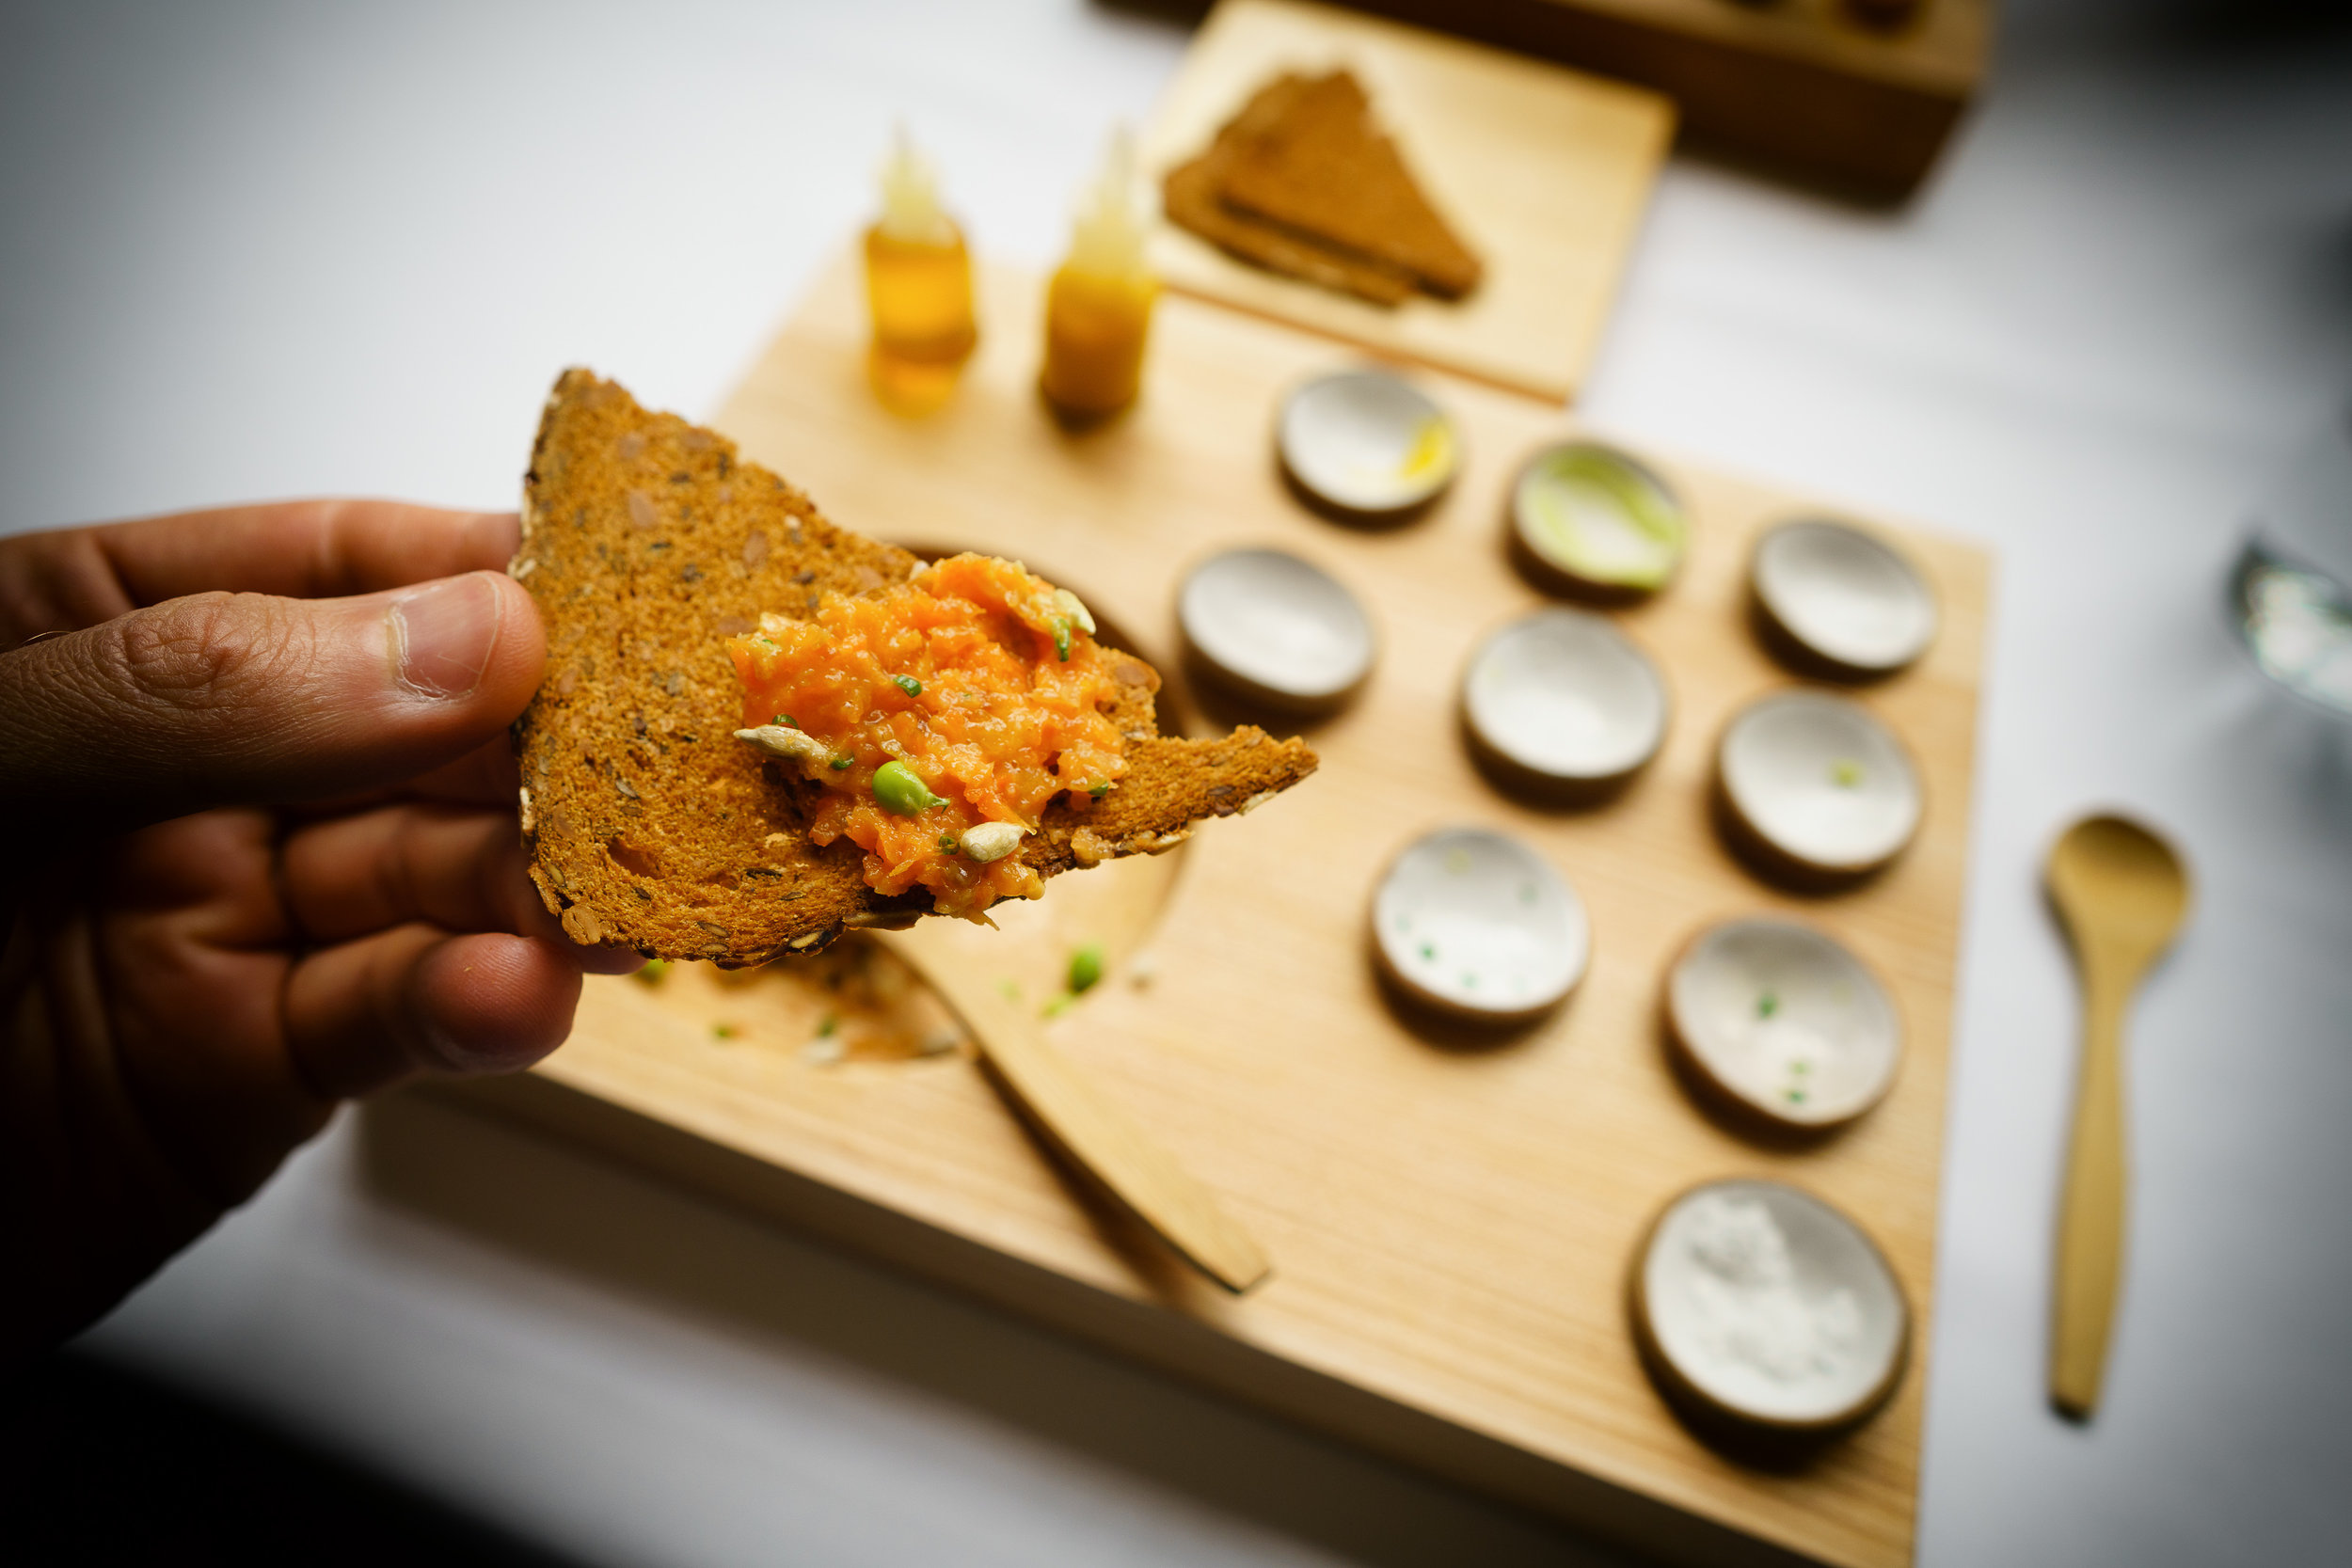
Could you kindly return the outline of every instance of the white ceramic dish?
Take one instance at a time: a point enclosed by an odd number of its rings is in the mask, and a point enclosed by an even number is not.
[[[1218,554],[1194,568],[1179,591],[1179,625],[1190,651],[1217,677],[1248,697],[1294,711],[1315,711],[1337,705],[1358,688],[1372,669],[1376,646],[1370,620],[1353,594],[1324,570],[1286,551],[1246,547]]]
[[[1924,804],[1918,774],[1904,748],[1886,726],[1855,702],[1809,689],[1785,689],[1756,700],[1733,718],[1718,744],[1717,773],[1726,800],[1737,820],[1772,850],[1813,871],[1857,875],[1886,863],[1907,845],[1919,825]]]
[[[1615,448],[1575,439],[1540,450],[1522,467],[1511,495],[1511,523],[1518,542],[1542,568],[1580,587],[1618,594],[1654,592],[1672,579],[1688,548],[1688,515],[1670,488],[1645,466]]]
[[[1939,620],[1935,599],[1920,573],[1906,556],[1873,532],[1829,519],[1802,519],[1773,527],[1759,540],[1751,562],[1751,585],[1760,607],[1774,626],[1809,653],[1843,669],[1862,673],[1888,673],[1916,660],[1934,641]]]
[[[1588,915],[1577,892],[1540,856],[1515,839],[1479,827],[1439,830],[1409,845],[1392,863],[1375,895],[1373,916],[1375,946],[1386,974],[1417,1000],[1457,1015],[1496,1023],[1537,1017],[1565,999],[1586,972],[1592,944]]]
[[[1502,627],[1479,647],[1463,680],[1464,715],[1479,741],[1511,764],[1549,782],[1591,784],[1625,778],[1655,756],[1667,732],[1669,706],[1666,687],[1653,661],[1604,617],[1567,608],[1538,611]]]
[[[1667,1008],[1672,1038],[1686,1062],[1719,1091],[1774,1121],[1809,1131],[1856,1117],[1883,1097],[1893,1081],[1901,1052],[1901,1025],[1893,1001],[1876,976],[1845,945],[1811,927],[1784,919],[1753,916],[1725,922],[1702,932],[1685,950],[1667,978]]]
[[[1324,375],[1295,388],[1285,399],[1276,426],[1278,449],[1287,473],[1318,499],[1347,512],[1376,515],[1406,512],[1428,502],[1450,483],[1460,467],[1460,436],[1453,420],[1422,391],[1399,376],[1377,370],[1357,370]]]
[[[1872,1413],[1893,1390],[1907,1359],[1911,1313],[1890,1266],[1870,1239],[1839,1211],[1796,1187],[1772,1180],[1732,1180],[1706,1183],[1680,1196],[1654,1223],[1635,1260],[1632,1291],[1635,1328],[1653,1370],[1670,1388],[1733,1420],[1788,1432],[1845,1426]]]

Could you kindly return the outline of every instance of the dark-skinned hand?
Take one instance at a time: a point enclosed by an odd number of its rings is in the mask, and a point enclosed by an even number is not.
[[[544,643],[531,597],[501,571],[516,545],[516,518],[377,502],[312,502],[233,509],[0,539],[0,705],[10,732],[0,754],[0,817],[20,835],[0,874],[0,1366],[17,1362],[88,1323],[258,1185],[345,1100],[416,1075],[511,1071],[551,1051],[567,1034],[583,970],[628,971],[641,960],[569,943],[525,879],[505,732],[541,679]]]

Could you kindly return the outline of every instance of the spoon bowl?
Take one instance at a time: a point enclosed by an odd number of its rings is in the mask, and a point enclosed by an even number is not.
[[[2148,828],[2122,816],[2103,815],[2077,821],[2053,847],[2045,872],[2049,892],[2080,958],[2088,938],[2101,946],[2142,954],[2142,966],[2166,949],[2186,911],[2190,888],[2183,861],[2169,844]]]

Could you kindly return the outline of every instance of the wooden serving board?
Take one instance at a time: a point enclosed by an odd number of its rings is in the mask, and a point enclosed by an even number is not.
[[[1298,0],[1223,0],[1200,29],[1142,143],[1142,164],[1155,190],[1166,170],[1197,155],[1262,85],[1287,70],[1353,69],[1424,190],[1486,264],[1484,282],[1461,302],[1419,296],[1385,309],[1244,263],[1190,232],[1164,223],[1152,240],[1152,262],[1171,287],[1401,357],[1558,402],[1572,398],[1596,348],[1674,128],[1674,106],[1656,93],[1432,33]]]
[[[1899,1564],[1911,1559],[1925,1373],[1917,1354],[1878,1418],[1788,1471],[1752,1468],[1696,1439],[1665,1407],[1638,1365],[1624,1305],[1630,1249],[1660,1206],[1699,1180],[1747,1172],[1794,1180],[1856,1215],[1887,1252],[1926,1334],[1988,560],[1973,547],[1904,534],[1942,598],[1943,635],[1918,668],[1861,693],[1921,759],[1928,806],[1920,838],[1885,876],[1842,896],[1803,899],[1758,882],[1720,846],[1706,806],[1712,741],[1735,705],[1790,679],[1759,651],[1742,613],[1742,571],[1752,534],[1808,501],[1645,451],[1692,509],[1695,545],[1681,580],[1620,621],[1666,670],[1676,711],[1654,767],[1610,805],[1549,813],[1501,797],[1472,767],[1455,732],[1455,685],[1477,639],[1544,600],[1505,562],[1502,497],[1523,454],[1571,426],[1556,412],[1464,381],[1428,378],[1467,433],[1467,467],[1432,514],[1387,533],[1355,532],[1305,513],[1282,487],[1268,448],[1277,395],[1346,357],[1327,341],[1176,296],[1161,303],[1143,404],[1111,427],[1075,436],[1054,425],[1036,399],[1041,281],[1010,271],[982,277],[983,344],[950,405],[925,422],[887,415],[866,388],[863,296],[847,260],[821,281],[717,421],[843,523],[926,546],[967,544],[1016,556],[1074,588],[1174,674],[1173,593],[1187,564],[1227,545],[1270,542],[1326,565],[1368,604],[1383,650],[1354,707],[1310,731],[1321,772],[1252,815],[1208,822],[1182,850],[1057,880],[1024,932],[948,927],[1040,999],[1071,943],[1104,939],[1111,975],[1050,1025],[1059,1044],[1218,1194],[1274,1257],[1275,1276],[1245,1299],[1223,1297],[1082,1199],[963,1055],[811,1062],[811,1017],[707,978],[590,980],[572,1041],[532,1073],[468,1093],[1386,1452],[1683,1560]],[[1842,936],[1891,983],[1907,1026],[1907,1053],[1891,1097],[1849,1131],[1804,1148],[1752,1144],[1698,1111],[1672,1075],[1660,1038],[1660,982],[1672,954],[1702,925],[1756,910],[1792,910]],[[1592,972],[1561,1013],[1523,1036],[1484,1046],[1410,1027],[1382,1000],[1367,948],[1367,900],[1387,860],[1422,832],[1449,822],[1490,823],[1537,846],[1584,895],[1597,937]]]

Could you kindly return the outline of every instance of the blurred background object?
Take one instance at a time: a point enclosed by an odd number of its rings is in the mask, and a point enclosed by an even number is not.
[[[2262,670],[2288,689],[2339,715],[2352,718],[2352,414],[2336,419],[2302,451],[2260,507],[2231,578],[2231,607],[2245,645]]]

